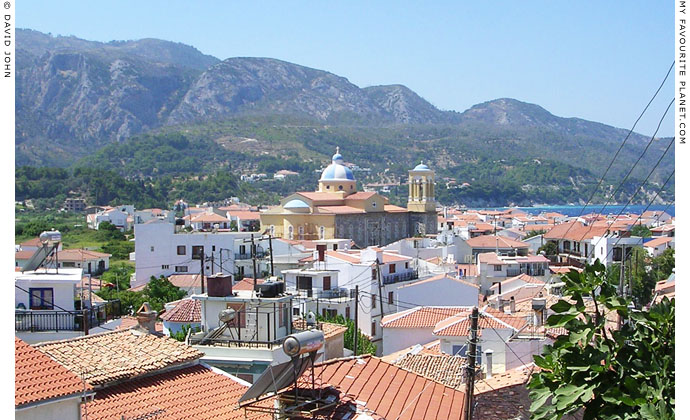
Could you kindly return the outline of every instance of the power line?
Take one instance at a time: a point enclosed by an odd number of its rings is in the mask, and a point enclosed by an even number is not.
[[[600,178],[599,182],[582,208],[577,218],[581,217],[584,213],[585,209],[594,197],[609,170],[612,166],[613,163],[620,152],[633,132],[637,124],[644,115],[649,107],[656,97],[664,85],[675,64],[675,60],[674,60],[668,70],[662,82],[633,125],[626,136],[611,160],[608,165],[607,168]],[[567,234],[574,224],[569,226],[569,227],[564,234],[564,237]]]

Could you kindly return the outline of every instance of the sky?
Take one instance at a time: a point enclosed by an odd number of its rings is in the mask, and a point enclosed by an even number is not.
[[[582,118],[629,129],[661,83],[673,60],[673,3],[632,1],[623,3],[590,1],[562,2],[547,1],[479,2],[437,1],[430,5],[404,1],[349,1],[333,2],[313,1],[239,2],[217,1],[90,1],[27,1],[17,2],[16,27],[100,41],[158,38],[192,45],[202,52],[223,59],[240,56],[270,57],[332,72],[361,87],[385,84],[404,84],[440,109],[463,111],[478,103],[505,97],[538,104],[557,116]],[[672,75],[634,131],[649,135],[654,132],[667,105],[673,97],[673,79]],[[659,132],[660,136],[673,136],[673,113],[671,109]]]

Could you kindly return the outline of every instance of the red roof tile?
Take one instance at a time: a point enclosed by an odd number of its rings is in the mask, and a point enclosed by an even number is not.
[[[407,212],[409,211],[405,208],[393,205],[387,204],[385,204],[384,207],[384,211],[387,212]]]
[[[348,200],[365,200],[370,198],[378,194],[375,192],[364,192],[360,191],[346,197],[345,198],[346,202]]]
[[[148,418],[178,420],[176,419],[245,419],[244,409],[238,408],[237,401],[249,388],[229,377],[215,372],[201,365],[197,365],[129,381],[98,391],[93,401],[86,404],[84,412],[88,412],[88,420],[113,419],[139,419]],[[250,417],[254,418],[271,419],[269,415]]]
[[[674,238],[672,237],[660,237],[653,239],[645,243],[644,242],[644,247],[656,247],[670,242],[674,240]]]
[[[579,241],[591,239],[596,236],[602,236],[605,232],[611,228],[604,226],[586,226],[580,222],[574,222],[564,223],[555,226],[544,235],[544,239],[564,239],[574,241]]]
[[[529,245],[523,242],[510,239],[502,236],[494,235],[482,235],[470,239],[466,241],[467,245],[473,248],[520,248],[527,248]]]
[[[484,310],[480,310],[480,317],[478,321],[479,333],[481,336],[481,330],[490,328],[495,329],[509,329],[518,330],[526,326],[526,321],[521,318],[515,317],[492,308],[487,308]],[[458,314],[441,321],[435,327],[433,333],[439,336],[468,336],[470,328],[470,311]]]
[[[160,318],[165,321],[183,323],[201,323],[201,301],[193,299],[181,299],[171,310],[164,313]]]
[[[94,251],[78,249],[66,249],[58,252],[58,257],[59,261],[85,261],[101,259],[112,256],[110,254]]]
[[[351,419],[355,413],[364,413],[373,418],[408,420],[413,419],[436,420],[463,420],[464,393],[460,391],[444,385],[371,356],[364,356],[355,358],[339,359],[318,365],[315,370],[316,381],[324,387],[332,385],[331,391],[339,395],[338,405],[315,413],[329,419]],[[305,387],[311,384],[311,372],[307,372],[299,381]]]
[[[415,308],[384,316],[381,322],[381,326],[389,328],[432,328],[440,321],[459,313],[463,313],[472,309],[471,307],[463,306],[421,306]]]
[[[15,406],[18,407],[27,404],[39,402],[46,400],[75,395],[85,391],[90,392],[93,388],[88,384],[84,384],[78,376],[57,362],[15,336]]]
[[[201,287],[200,274],[172,274],[168,276],[168,279],[173,285],[182,289],[188,290],[194,287]]]
[[[421,280],[411,283],[400,286],[399,289],[402,288],[414,286],[422,284],[429,283],[444,279],[448,279],[456,282],[476,288],[479,288],[479,285],[460,279],[452,277],[446,274],[441,274],[436,276]]]
[[[362,214],[367,212],[363,209],[350,206],[343,205],[341,206],[336,205],[332,206],[317,206],[319,213],[340,214]]]
[[[139,323],[135,316],[130,316],[126,315],[121,317],[121,321],[120,325],[115,330],[121,330],[136,327]],[[155,322],[155,328],[156,332],[163,334],[163,326],[162,322]]]

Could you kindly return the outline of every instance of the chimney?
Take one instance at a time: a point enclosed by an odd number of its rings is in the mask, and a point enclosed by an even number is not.
[[[488,348],[485,352],[486,368],[486,378],[491,378],[492,376],[492,370],[493,354],[493,350],[489,349]]]
[[[502,312],[504,312],[504,303],[502,298],[499,294],[499,296],[497,299],[498,310]]]
[[[156,320],[158,313],[152,310],[148,302],[144,302],[137,312],[137,318],[138,324],[136,328],[142,331],[153,334],[157,334],[155,327]]]
[[[510,301],[510,313],[513,314],[514,314],[516,310],[515,303],[515,297],[513,296],[511,296]]]

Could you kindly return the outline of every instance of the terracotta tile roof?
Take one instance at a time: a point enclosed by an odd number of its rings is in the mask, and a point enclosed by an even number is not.
[[[407,354],[393,364],[399,367],[452,388],[459,388],[463,382],[465,358],[446,354],[436,355],[421,353]]]
[[[413,419],[436,420],[463,420],[464,393],[460,391],[383,361],[379,358],[370,356],[332,360],[318,365],[315,370],[316,381],[323,387],[331,386],[330,391],[340,396],[336,406],[314,413],[328,419],[350,419],[357,418],[356,414],[365,414],[370,418],[408,420]],[[311,385],[311,373],[308,369],[297,385],[306,388]]]
[[[37,238],[30,239],[19,244],[23,247],[27,246],[40,247],[42,246],[42,241],[41,243],[40,238],[36,237]]]
[[[661,232],[674,231],[675,229],[675,225],[673,224],[665,224],[667,225],[663,225],[649,229],[653,232]]]
[[[195,223],[203,222],[210,223],[217,222],[222,223],[224,222],[229,223],[230,221],[226,218],[222,216],[218,215],[214,213],[205,213],[192,218],[190,222]]]
[[[324,334],[324,339],[329,339],[334,337],[347,331],[348,327],[339,324],[327,322],[319,322],[319,328]],[[293,322],[293,326],[295,329],[304,330],[308,329],[306,324],[306,320],[300,319],[294,319]]]
[[[360,191],[346,197],[345,198],[346,202],[348,200],[366,200],[378,194],[375,192],[364,192]]]
[[[248,387],[227,376],[217,373],[201,364],[132,380],[97,391],[95,398],[84,406],[90,420],[113,419],[181,419],[245,419],[244,410],[237,407],[237,403]],[[270,419],[269,414],[250,418]]]
[[[653,239],[645,243],[644,242],[644,247],[656,247],[673,241],[675,239],[672,237],[659,237],[654,239]]]
[[[479,331],[480,336],[482,329],[511,329],[516,331],[526,326],[526,320],[513,316],[491,308],[487,308],[484,310],[480,310],[480,317],[478,321]],[[436,324],[433,331],[434,335],[443,336],[468,336],[470,328],[470,318],[471,312],[469,311],[457,314],[441,321]]]
[[[319,213],[342,214],[363,214],[367,212],[363,209],[345,205],[339,206],[335,206],[320,206],[316,207]]]
[[[514,240],[504,237],[496,235],[482,235],[470,239],[466,241],[467,245],[473,248],[510,248],[527,248],[530,246],[523,242]]]
[[[201,301],[193,299],[181,299],[171,310],[164,313],[160,318],[165,321],[183,323],[201,323]]]
[[[173,285],[182,289],[188,290],[194,287],[201,287],[201,279],[200,274],[172,274],[168,276],[168,279]]]
[[[474,395],[495,391],[498,391],[503,388],[519,385],[525,385],[530,379],[532,373],[538,368],[532,363],[497,374],[493,374],[491,378],[486,378],[480,381],[475,381],[475,390]]]
[[[122,316],[120,325],[115,330],[122,330],[132,328],[138,326],[138,321],[136,316]],[[155,322],[155,328],[156,332],[163,334],[163,326],[162,322]]]
[[[361,263],[361,259],[360,259],[359,255],[355,255],[346,253],[339,251],[326,250],[326,255],[335,258],[339,259],[346,262],[358,264]]]
[[[572,270],[574,270],[580,272],[583,270],[580,268],[568,266],[549,266],[549,269],[552,273],[557,274],[566,274]]]
[[[516,309],[513,315],[522,314],[530,314],[533,312],[532,303],[532,297],[528,297],[520,300],[516,300],[515,309]],[[542,297],[546,299],[546,306],[549,307],[559,301],[561,297],[554,295],[548,295],[545,290],[543,292],[544,296]]]
[[[526,232],[533,231],[548,231],[554,227],[556,225],[552,224],[530,224],[523,226],[522,230]]]
[[[138,331],[134,329],[125,329],[112,332],[90,335],[67,340],[48,342],[37,345],[37,349],[51,357],[73,372],[86,371],[83,378],[92,385],[103,385],[116,381],[132,378],[164,368],[196,360],[203,356],[201,352],[169,337],[160,337]]]
[[[471,310],[471,307],[463,306],[421,306],[384,316],[381,322],[381,326],[389,328],[432,328],[440,321],[459,313],[463,313]]]
[[[407,212],[409,211],[405,208],[393,205],[387,204],[385,204],[384,207],[384,211],[387,212]]]
[[[248,290],[253,291],[254,289],[254,279],[252,278],[243,278],[243,279],[239,281],[232,286],[233,290],[233,291]],[[257,284],[262,284],[264,281],[264,279],[257,279]]]
[[[227,214],[231,217],[236,217],[240,219],[241,220],[260,220],[260,217],[261,213],[257,211],[248,211],[244,210],[246,211],[227,211]]]
[[[653,211],[649,210],[644,212],[641,216],[643,218],[654,218],[661,217],[665,215],[667,216],[665,217],[671,217],[666,212],[660,211]]]
[[[399,289],[433,282],[444,279],[448,279],[456,282],[462,284],[470,286],[478,289],[479,285],[457,278],[449,276],[448,274],[441,274],[436,276],[421,280],[401,286],[400,285]]]
[[[609,228],[605,226],[585,226],[583,223],[575,221],[576,222],[563,223],[555,226],[544,235],[544,239],[564,239],[574,241],[579,241],[591,239],[596,236],[603,236]]]
[[[524,283],[530,284],[543,285],[545,282],[541,280],[523,273],[519,275],[505,280],[501,281],[501,289],[505,289],[506,287],[511,285],[511,283],[515,283],[521,281]],[[491,290],[498,290],[500,285],[495,284],[490,287]]]
[[[503,265],[507,264],[497,257],[499,256],[494,252],[487,252],[489,253],[484,253],[478,254],[478,260],[483,263],[497,265]]]
[[[542,283],[540,284],[527,284],[506,292],[504,292],[500,295],[496,294],[489,296],[488,301],[496,301],[500,297],[505,302],[509,301],[513,296],[516,302],[537,297],[541,293],[546,294]]]
[[[473,225],[474,227],[469,229],[470,231],[475,232],[489,232],[494,230],[501,230],[502,228],[503,227],[491,225],[493,224],[484,223],[478,222],[480,223],[474,223]]]
[[[384,264],[396,262],[412,261],[414,259],[413,258],[397,254],[392,253],[384,252],[382,256],[382,263]]]
[[[334,193],[314,192],[297,192],[296,194],[304,197],[312,201],[316,206],[320,202],[345,201],[339,195]]]
[[[86,250],[78,249],[66,249],[58,252],[58,257],[59,261],[65,261],[76,262],[101,259],[108,257],[111,257],[111,254],[103,253],[95,251]]]
[[[19,251],[15,252],[15,260],[27,260],[32,257],[35,251],[31,250],[30,251],[22,250],[23,251]]]
[[[15,407],[46,400],[75,395],[85,391],[90,392],[93,388],[88,384],[84,384],[78,375],[72,372],[57,362],[15,336]]]

